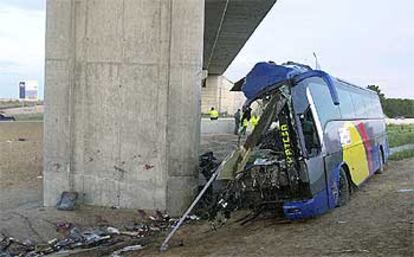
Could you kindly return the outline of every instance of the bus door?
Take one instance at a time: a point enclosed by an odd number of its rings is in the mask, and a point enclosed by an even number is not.
[[[307,158],[306,157],[305,161],[308,171],[309,181],[312,194],[318,193],[326,188],[324,166],[324,160],[322,152],[322,145],[318,133],[318,129],[316,121],[315,116],[312,111],[311,104],[303,112],[298,114],[301,126],[300,127],[302,131],[302,137],[304,142],[306,154]]]
[[[314,103],[312,96],[307,88],[309,79],[301,82],[293,88],[292,93],[297,124],[297,133],[299,137],[304,161],[308,179],[310,194],[315,195],[326,189],[326,179],[324,165],[324,159],[322,137],[323,139],[321,125]]]

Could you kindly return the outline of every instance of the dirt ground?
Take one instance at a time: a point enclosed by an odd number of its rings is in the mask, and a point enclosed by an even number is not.
[[[390,162],[385,174],[374,176],[353,195],[349,204],[317,218],[301,222],[289,222],[277,217],[260,219],[242,226],[233,219],[217,231],[212,231],[206,221],[184,226],[171,243],[170,249],[162,254],[158,250],[159,244],[163,238],[162,235],[142,251],[123,256],[275,256],[414,256],[414,233],[413,229],[414,217],[414,192],[398,192],[402,189],[414,189],[414,159]],[[60,212],[52,208],[41,208],[42,193],[41,162],[41,141],[35,138],[19,141],[15,135],[7,140],[3,133],[0,141],[2,161],[9,163],[0,167],[0,232],[17,237],[22,240],[29,239],[40,242],[59,236],[55,229],[54,223],[61,221],[73,222],[81,227],[95,226],[101,224],[121,225],[138,220],[136,210],[113,210],[106,208],[82,207],[74,212]],[[220,159],[235,146],[238,137],[224,135],[203,137],[201,144],[203,151],[213,150]],[[18,163],[30,160],[35,164],[30,168]],[[11,149],[20,149],[21,153],[4,155]],[[70,256],[102,256],[104,255],[87,253]],[[19,167],[13,170],[12,163]]]
[[[402,189],[414,189],[414,159],[395,162],[390,162],[389,166],[385,173],[373,177],[353,195],[348,205],[334,210],[322,216],[302,222],[288,222],[275,218],[259,220],[243,226],[237,223],[228,224],[217,232],[198,230],[184,233],[178,240],[184,240],[184,247],[174,247],[162,255],[152,250],[135,256],[305,256],[414,256],[414,234],[413,230],[414,192],[397,192]]]

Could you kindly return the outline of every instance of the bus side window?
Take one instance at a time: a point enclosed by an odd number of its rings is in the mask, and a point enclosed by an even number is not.
[[[341,113],[342,119],[352,119],[356,117],[354,106],[351,98],[351,94],[348,90],[338,83],[337,84],[337,89],[340,101],[340,105],[339,106]]]
[[[300,115],[300,118],[305,141],[305,145],[309,156],[314,156],[318,154],[320,147],[320,145],[316,129],[315,121],[312,114],[311,109],[308,107],[303,114]]]

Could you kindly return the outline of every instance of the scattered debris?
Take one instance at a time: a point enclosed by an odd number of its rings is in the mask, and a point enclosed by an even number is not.
[[[196,216],[198,215],[191,214],[187,216],[187,219],[191,220],[196,221],[200,220],[200,217]]]
[[[330,253],[367,253],[371,252],[369,250],[361,249],[344,249],[346,250],[330,251]]]
[[[58,222],[54,225],[56,226],[56,230],[59,232],[66,232],[70,230],[73,226],[73,224],[68,222],[60,221],[62,222]]]
[[[122,253],[128,252],[131,251],[136,251],[144,249],[145,248],[141,245],[130,245],[132,246],[127,246],[119,250],[118,250],[113,253],[112,253],[111,257],[120,257]]]
[[[98,228],[82,230],[74,224],[64,221],[56,222],[56,230],[64,237],[60,238],[54,238],[44,243],[37,244],[30,241],[21,242],[11,237],[0,237],[0,257],[13,257],[17,256],[32,257],[39,257],[54,253],[65,254],[100,247],[107,247],[115,245],[120,248],[113,248],[108,254],[113,251],[111,257],[117,257],[126,252],[142,250],[148,242],[143,243],[142,239],[147,240],[151,237],[170,230],[176,231],[184,223],[197,221],[201,219],[210,219],[213,223],[213,228],[216,228],[217,223],[224,224],[229,217],[230,212],[242,207],[240,204],[246,190],[253,188],[261,192],[261,200],[272,200],[265,197],[271,194],[271,184],[274,180],[265,180],[264,177],[272,178],[274,171],[274,167],[280,164],[279,160],[262,157],[255,157],[257,161],[253,165],[247,166],[250,154],[246,149],[256,144],[255,140],[230,156],[220,164],[211,151],[200,156],[200,172],[208,182],[200,190],[200,194],[186,213],[180,220],[172,218],[166,213],[158,211],[150,215],[143,210],[137,210],[138,217],[145,222],[129,224],[119,228],[110,225],[106,222],[98,225]],[[245,166],[236,168],[240,171],[235,179],[225,183],[219,190],[215,189],[214,184],[221,171],[226,172],[226,168],[235,164],[234,160],[238,160],[241,158],[246,158]],[[57,205],[57,209],[71,211],[77,206],[78,192],[63,192]],[[246,216],[247,222],[255,218],[262,208],[262,202],[257,201],[257,206],[254,206],[255,214]],[[150,169],[155,167],[146,163],[145,168]],[[118,167],[113,167],[122,173],[126,171]],[[168,238],[162,248],[167,249]],[[119,209],[119,206],[112,206],[111,209]]]
[[[397,191],[397,192],[402,193],[410,192],[414,192],[414,189],[400,189],[398,190]]]
[[[57,209],[60,210],[66,211],[70,211],[74,210],[75,206],[76,206],[76,202],[78,198],[78,193],[76,192],[63,192],[59,201],[57,205]]]
[[[206,180],[210,179],[214,172],[220,164],[217,160],[212,151],[202,154],[199,158],[199,164],[200,174],[202,174]]]
[[[147,170],[151,169],[155,167],[154,165],[146,164],[145,163],[144,168]]]
[[[108,226],[107,231],[109,234],[114,234],[119,235],[120,233],[119,229],[113,227],[109,227]]]
[[[36,257],[45,256],[54,253],[58,253],[64,255],[74,253],[78,251],[93,250],[98,247],[107,247],[106,252],[110,246],[116,246],[108,254],[113,251],[111,257],[119,257],[125,252],[143,250],[149,238],[176,225],[177,220],[169,217],[168,213],[162,213],[158,211],[153,215],[149,215],[140,209],[139,214],[147,218],[141,223],[137,223],[126,225],[122,228],[118,228],[113,226],[99,226],[98,228],[82,230],[73,224],[68,222],[62,221],[55,224],[57,230],[63,235],[63,239],[53,238],[44,243],[35,243],[28,240],[22,242],[12,237],[0,235],[0,257]],[[188,221],[198,220],[197,215],[190,215]]]
[[[140,219],[144,220],[148,218],[146,212],[143,210],[139,209],[138,212]]]
[[[122,174],[126,173],[127,171],[124,169],[120,167],[116,166],[114,166],[114,169]]]

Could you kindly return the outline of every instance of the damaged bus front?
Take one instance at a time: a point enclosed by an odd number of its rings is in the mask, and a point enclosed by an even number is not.
[[[273,63],[257,63],[245,78],[235,84],[233,91],[243,91],[247,99],[243,109],[243,119],[249,120],[252,116],[259,117],[259,121],[242,145],[240,145],[217,166],[212,165],[212,170],[202,170],[207,181],[193,202],[161,245],[161,250],[166,250],[169,241],[194,208],[202,213],[206,207],[209,219],[221,222],[221,217],[228,218],[231,212],[239,208],[247,207],[253,209],[253,219],[263,210],[269,207],[280,207],[286,217],[292,220],[305,219],[322,214],[335,207],[344,205],[348,201],[352,188],[358,186],[376,172],[382,172],[389,154],[384,117],[378,95],[373,91],[361,88],[332,77],[323,71],[313,70],[307,66],[290,62],[283,65],[277,65]],[[218,179],[224,181],[216,184],[225,186],[215,195],[212,185]],[[204,156],[207,160],[213,158],[212,154]]]
[[[343,205],[348,201],[352,187],[358,186],[376,171],[381,171],[388,156],[388,147],[385,129],[385,124],[379,99],[375,92],[358,87],[332,77],[323,71],[313,70],[310,67],[294,63],[279,65],[272,63],[258,63],[238,85],[248,99],[243,108],[245,118],[249,118],[252,112],[256,112],[260,117],[259,123],[248,137],[238,153],[234,154],[228,161],[234,160],[235,164],[222,171],[219,178],[231,181],[218,202],[220,207],[230,210],[236,208],[237,203],[254,202],[256,206],[270,204],[281,206],[285,216],[292,220],[309,218],[326,212],[330,209]]]

